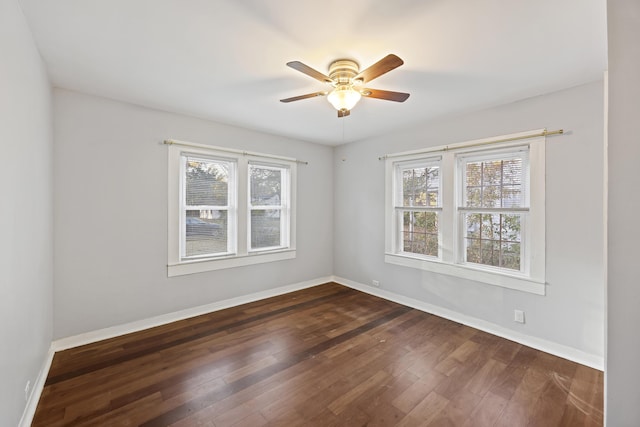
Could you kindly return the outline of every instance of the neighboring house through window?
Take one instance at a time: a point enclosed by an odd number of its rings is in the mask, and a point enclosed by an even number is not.
[[[266,155],[250,154],[223,149],[210,148],[194,144],[190,146],[176,144],[169,147],[169,253],[168,273],[171,276],[295,258],[295,190],[296,160]]]

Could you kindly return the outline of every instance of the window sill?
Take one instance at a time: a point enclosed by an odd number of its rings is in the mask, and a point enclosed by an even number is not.
[[[287,249],[283,250],[255,253],[251,253],[246,255],[225,257],[223,258],[186,261],[168,265],[168,277],[172,277],[210,271],[246,266],[256,264],[267,263],[296,258],[296,249]]]
[[[450,264],[439,261],[417,258],[389,253],[385,253],[385,260],[386,263],[419,269],[480,282],[488,284],[535,294],[540,295],[545,295],[545,285],[544,281],[540,281],[526,277],[493,272],[462,265]]]

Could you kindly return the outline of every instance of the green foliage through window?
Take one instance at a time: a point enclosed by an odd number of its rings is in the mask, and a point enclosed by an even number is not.
[[[402,242],[402,251],[415,254],[437,257],[439,252],[438,211],[432,210],[440,207],[440,168],[436,160],[419,165],[408,165],[400,168],[399,175],[401,182],[401,194],[402,198],[400,202],[403,209],[401,236]]]
[[[470,262],[515,270],[520,270],[521,236],[521,214],[465,214],[466,232],[466,261]]]
[[[412,211],[405,211],[403,215],[403,226],[402,230],[403,240],[403,251],[413,253],[437,257],[438,255],[438,224],[436,212]]]
[[[207,161],[190,158],[186,158],[186,182],[185,201],[187,206],[226,206],[228,203],[228,187],[229,167],[226,162]]]
[[[403,198],[402,203],[404,207],[423,206],[433,207],[438,206],[439,200],[439,167],[417,167],[402,170],[402,178]]]
[[[522,178],[523,158],[512,159],[466,162],[465,189],[465,207],[498,208],[506,208],[521,207],[523,203]]]
[[[473,210],[478,209],[477,213],[468,212],[464,215],[465,233],[465,254],[467,262],[521,271],[521,241],[522,213],[509,212],[510,209],[525,207],[524,191],[526,156],[512,154],[501,158],[498,154],[495,158],[483,160],[468,159],[464,165],[464,207]],[[500,212],[481,212],[484,209],[500,210]]]

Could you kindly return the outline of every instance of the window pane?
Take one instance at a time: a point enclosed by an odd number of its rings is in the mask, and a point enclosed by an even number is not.
[[[466,234],[466,262],[474,263],[510,269],[521,270],[520,250],[521,234],[521,214],[465,214]]]
[[[502,203],[501,207],[506,208],[519,207],[523,206],[522,199],[522,189],[521,185],[504,185],[502,188],[502,197],[501,199]]]
[[[403,251],[411,253],[426,255],[438,257],[438,217],[436,212],[405,211],[403,215],[403,226],[402,230],[403,244]]]
[[[185,204],[188,206],[226,206],[228,202],[228,182],[230,165],[228,162],[187,158],[186,163]]]
[[[185,242],[185,256],[189,257],[205,255],[218,254],[227,252],[227,211],[223,210],[186,210],[184,229],[186,237]]]
[[[403,206],[419,206],[438,207],[439,179],[439,167],[426,167],[422,168],[402,169],[402,186],[403,196],[402,200]]]
[[[523,207],[523,158],[482,161],[474,161],[466,163],[465,187],[466,207],[503,208]]]
[[[503,267],[509,269],[520,270],[520,256],[521,254],[520,243],[503,243],[501,248],[502,250],[502,259]]]
[[[257,166],[250,166],[250,174],[251,204],[254,206],[281,206],[281,187],[283,170],[279,169],[265,168]]]
[[[270,247],[276,247],[281,246],[281,233],[280,210],[274,209],[268,209],[264,210],[251,210],[251,248],[256,249]]]
[[[466,255],[467,259],[467,262],[476,263],[481,263],[481,253],[480,244],[481,240],[474,238],[467,238],[467,251]]]
[[[481,240],[481,259],[480,263],[485,265],[496,266],[500,266],[499,257],[499,244],[492,240]]]
[[[481,215],[480,214],[468,214],[466,216],[467,238],[479,239],[480,237],[481,226],[480,228]]]

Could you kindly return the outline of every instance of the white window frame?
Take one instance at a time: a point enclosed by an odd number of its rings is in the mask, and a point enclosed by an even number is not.
[[[217,147],[208,147],[197,144],[187,146],[175,144],[168,146],[168,277],[291,259],[296,258],[296,186],[297,162],[293,159],[282,158],[265,154],[249,153]],[[229,252],[222,254],[187,258],[183,257],[184,213],[183,199],[184,189],[184,164],[183,159],[185,155],[206,159],[227,161],[235,164],[234,172],[229,177],[230,194],[227,219],[229,224],[228,246]],[[282,179],[287,182],[283,185],[281,198],[284,200],[282,208],[285,212],[284,226],[281,230],[281,245],[277,247],[263,248],[250,251],[250,212],[249,163],[264,166],[282,168],[288,171]]]
[[[502,273],[509,272],[522,275],[528,277],[530,264],[528,256],[531,238],[527,231],[527,226],[530,208],[530,197],[529,146],[524,146],[498,149],[490,149],[479,152],[466,153],[456,156],[457,163],[456,168],[457,175],[456,184],[457,195],[455,208],[458,213],[457,218],[457,257],[458,263],[474,268]],[[521,263],[519,270],[511,270],[466,261],[465,223],[464,218],[467,213],[519,214],[521,219],[521,236],[520,255]],[[512,159],[519,157],[523,159],[523,175],[525,179],[522,186],[522,206],[518,208],[497,208],[465,207],[465,201],[466,193],[465,189],[466,163],[470,161],[501,160]]]
[[[502,287],[543,295],[545,291],[545,140],[543,136],[531,137],[543,131],[538,130],[430,148],[426,150],[393,154],[386,157],[385,216],[385,262],[392,264],[444,274]],[[510,152],[528,149],[528,163],[529,183],[527,192],[528,200],[528,210],[523,209],[526,220],[521,237],[523,244],[521,263],[525,266],[519,271],[464,262],[464,229],[461,223],[463,180],[460,162],[466,156],[476,156],[503,151]],[[400,164],[428,159],[441,155],[440,178],[442,205],[439,228],[441,234],[439,258],[421,256],[400,251],[398,245],[398,215],[396,209],[397,169]],[[509,141],[492,143],[496,140]]]
[[[405,161],[400,161],[395,164],[394,177],[393,183],[395,196],[393,199],[395,215],[394,224],[392,231],[393,237],[394,252],[404,256],[425,259],[442,260],[442,231],[440,226],[440,222],[442,218],[442,181],[440,174],[442,170],[441,165],[442,156],[434,156],[424,157],[417,160],[413,159]],[[402,232],[403,218],[404,211],[431,212],[435,212],[438,219],[438,256],[425,255],[409,252],[405,252]],[[438,202],[436,207],[404,206],[403,201],[402,171],[411,168],[420,168],[433,167],[436,166],[439,168],[439,179]]]
[[[235,254],[237,245],[235,238],[237,226],[236,216],[237,200],[237,163],[235,159],[200,155],[195,155],[192,153],[181,153],[180,160],[180,177],[184,177],[186,173],[186,168],[187,158],[192,158],[197,160],[226,163],[229,165],[227,200],[227,206],[204,205],[194,206],[185,204],[186,183],[182,178],[180,181],[180,189],[179,202],[180,206],[179,233],[179,252],[181,260],[199,260],[209,258],[215,258],[229,256]],[[186,256],[186,214],[187,210],[223,210],[227,212],[227,251],[219,253],[206,255]]]
[[[281,190],[280,205],[259,205],[253,206],[251,203],[251,186],[250,177],[248,180],[247,198],[248,202],[247,217],[248,232],[247,233],[247,244],[248,252],[253,253],[285,249],[289,246],[290,238],[290,220],[291,210],[290,193],[291,172],[289,166],[285,164],[280,164],[261,161],[250,161],[248,164],[249,178],[251,168],[254,167],[264,169],[281,170]],[[280,210],[280,242],[277,246],[257,248],[252,248],[251,243],[251,213],[255,210]]]

